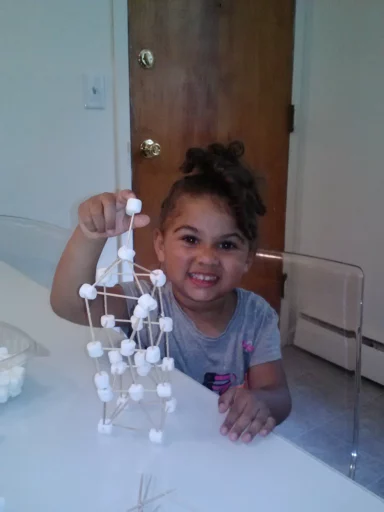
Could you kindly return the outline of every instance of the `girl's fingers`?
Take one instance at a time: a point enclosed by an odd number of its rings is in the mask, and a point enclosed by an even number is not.
[[[140,228],[144,227],[150,223],[150,218],[148,215],[142,214],[137,214],[139,215],[135,215],[134,220],[133,227],[136,228]]]
[[[97,229],[93,221],[91,216],[87,216],[80,220],[80,226],[83,226],[88,232],[93,233],[97,233]]]
[[[250,410],[249,412],[245,410],[238,418],[234,425],[233,426],[229,435],[230,440],[232,441],[236,441],[247,428],[248,427],[252,424],[254,416],[251,415]]]
[[[276,422],[274,418],[272,417],[268,417],[267,421],[264,426],[260,431],[260,435],[262,436],[266,436],[271,433],[276,426]]]
[[[111,196],[104,197],[102,201],[103,205],[105,224],[105,228],[107,232],[110,231],[114,231],[116,227],[116,203],[115,198],[111,193]]]
[[[236,387],[235,389],[234,387],[229,389],[219,397],[218,406],[219,404],[219,412],[224,413],[230,408],[233,403],[235,395],[236,395]]]
[[[102,201],[98,200],[90,204],[90,211],[92,218],[93,222],[95,225],[98,233],[101,234],[105,233],[105,226],[104,211]]]
[[[259,416],[252,421],[247,430],[242,436],[242,441],[247,443],[251,442],[256,435],[259,434],[262,436],[266,436],[273,430],[276,425],[275,419],[269,416],[267,419]]]
[[[128,199],[136,197],[134,193],[130,190],[128,189],[124,189],[126,190],[119,191],[116,195],[116,207],[117,211],[119,211],[124,208],[125,209]]]
[[[242,415],[245,409],[247,404],[246,400],[236,399],[233,403],[221,428],[220,431],[222,435],[226,435],[230,432],[240,416]]]

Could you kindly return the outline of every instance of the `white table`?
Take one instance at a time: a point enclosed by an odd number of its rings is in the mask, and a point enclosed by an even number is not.
[[[170,489],[177,489],[174,494],[146,510],[153,511],[159,503],[164,511],[234,512],[248,510],[328,512],[332,511],[383,512],[384,502],[347,478],[276,435],[254,441],[251,445],[233,444],[218,433],[223,418],[217,411],[217,396],[178,372],[174,375],[174,387],[179,406],[167,423],[165,445],[153,446],[144,434],[117,429],[110,437],[98,434],[96,425],[100,415],[100,404],[92,386],[93,364],[84,351],[88,330],[57,318],[49,308],[49,291],[0,261],[0,319],[13,324],[24,330],[49,351],[49,356],[38,357],[31,362],[23,394],[0,408],[0,496],[6,497],[6,512],[69,512],[123,512],[136,503],[141,472],[153,474],[152,495]]]

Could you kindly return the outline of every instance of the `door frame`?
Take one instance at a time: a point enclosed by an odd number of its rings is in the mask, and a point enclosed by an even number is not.
[[[288,165],[287,201],[285,235],[285,250],[294,252],[299,250],[301,228],[300,224],[302,205],[304,166],[305,125],[308,100],[308,82],[310,59],[312,27],[313,0],[296,0],[294,35],[293,81],[292,86],[292,102],[295,106],[295,129],[290,138]],[[113,109],[113,131],[115,154],[115,170],[116,188],[130,188],[132,184],[132,177],[130,133],[129,68],[128,43],[128,0],[110,0],[111,24],[111,90]]]

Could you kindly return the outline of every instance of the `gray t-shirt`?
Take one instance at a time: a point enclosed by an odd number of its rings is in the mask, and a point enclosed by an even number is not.
[[[237,305],[234,313],[224,332],[216,338],[209,337],[201,333],[196,327],[191,319],[185,314],[176,301],[173,294],[171,285],[167,283],[162,292],[164,315],[173,318],[173,330],[169,335],[169,356],[174,358],[176,368],[210,389],[220,394],[235,385],[242,385],[248,369],[252,366],[281,359],[280,336],[278,325],[278,317],[276,313],[263,298],[253,293],[240,288],[236,289],[237,295]],[[134,296],[140,295],[135,283],[122,283],[125,295]],[[150,346],[149,329],[146,325],[140,333],[140,340],[143,347]],[[144,293],[151,293],[152,287],[145,281],[141,281]],[[136,304],[135,300],[128,300],[128,310],[131,315]],[[159,333],[159,325],[152,325],[154,340],[155,342]],[[162,358],[165,354],[165,337],[164,334],[160,345]],[[151,313],[151,319],[155,322],[160,313],[160,309]]]

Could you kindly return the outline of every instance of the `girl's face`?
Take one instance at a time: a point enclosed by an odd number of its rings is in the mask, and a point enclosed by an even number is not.
[[[162,264],[168,279],[172,284],[174,293],[178,299],[196,302],[208,302],[217,300],[223,297],[238,286],[243,275],[249,268],[253,258],[249,243],[241,233],[223,201],[209,196],[192,197],[184,194],[178,200],[175,208],[171,216],[166,222],[164,234],[158,230],[155,234],[155,249],[159,260]]]

